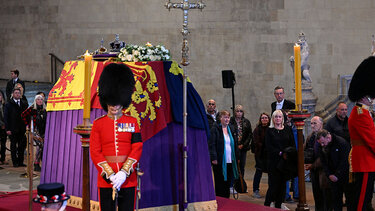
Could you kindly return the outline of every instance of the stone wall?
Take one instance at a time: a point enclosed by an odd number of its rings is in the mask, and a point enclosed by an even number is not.
[[[302,30],[305,34],[311,49],[310,62],[314,91],[318,99],[317,109],[321,108],[337,95],[337,75],[352,74],[359,63],[370,54],[371,35],[375,33],[373,0],[225,0],[204,0],[207,6],[203,11],[191,10],[189,16],[191,64],[186,70],[205,103],[210,98],[216,99],[219,109],[231,109],[231,90],[222,88],[221,70],[231,70],[235,71],[237,82],[235,87],[236,103],[244,105],[247,115],[254,125],[261,111],[270,112],[270,103],[274,101],[273,88],[277,85],[285,86],[286,98],[293,98],[292,88],[293,84],[292,72],[288,60],[293,53],[293,44]],[[3,55],[0,59],[1,64],[0,68],[1,78],[8,78],[10,69],[17,67],[21,72],[20,78],[27,80],[50,81],[50,59],[48,53],[53,53],[64,60],[74,59],[88,49],[92,51],[99,47],[102,37],[107,44],[114,39],[114,34],[119,33],[121,39],[128,43],[143,44],[149,41],[155,44],[161,43],[171,50],[173,59],[180,62],[182,17],[182,11],[174,9],[169,12],[164,6],[166,0],[149,0],[135,1],[129,0],[87,1],[79,0],[49,1],[37,0],[31,1],[2,1],[0,8],[0,44]]]

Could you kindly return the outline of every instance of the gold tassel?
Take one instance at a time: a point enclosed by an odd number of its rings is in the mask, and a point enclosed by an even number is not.
[[[354,183],[354,177],[353,172],[349,172],[349,183]]]

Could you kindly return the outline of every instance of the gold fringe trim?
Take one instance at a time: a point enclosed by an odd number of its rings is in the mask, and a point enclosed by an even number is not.
[[[82,209],[82,199],[81,197],[73,196],[71,195],[69,200],[67,206],[73,207],[78,209]],[[100,211],[100,206],[99,202],[91,200],[90,201],[90,211]]]
[[[347,182],[351,183],[354,183],[354,178],[352,164],[352,149],[351,149],[348,157],[349,167],[349,181]]]
[[[188,211],[216,211],[217,209],[217,204],[216,200],[211,200],[213,201],[207,201],[191,203],[188,204]],[[138,209],[141,211],[178,211],[179,209],[179,205],[177,204],[173,204],[175,205],[171,205],[156,207],[145,208],[143,209]],[[75,208],[82,209],[82,198],[80,197],[74,196],[70,196],[67,206],[73,207]],[[90,211],[100,211],[100,206],[99,202],[91,200],[90,201]]]

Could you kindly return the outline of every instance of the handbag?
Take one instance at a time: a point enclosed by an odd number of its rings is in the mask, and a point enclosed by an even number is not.
[[[283,150],[283,155],[286,154],[286,159],[282,158],[278,161],[276,168],[283,174],[284,179],[288,180],[294,178],[298,176],[298,161],[297,152],[295,148],[293,147],[288,147]]]
[[[239,174],[239,178],[235,180],[233,186],[235,190],[239,193],[246,193],[247,191],[247,185],[239,169],[238,170]]]

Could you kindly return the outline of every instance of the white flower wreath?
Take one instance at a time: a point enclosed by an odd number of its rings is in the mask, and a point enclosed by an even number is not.
[[[150,61],[165,61],[170,59],[170,51],[167,49],[162,45],[158,45],[154,46],[147,42],[145,46],[140,46],[136,45],[128,44],[123,48],[120,49],[120,54],[119,52],[118,57],[121,61],[126,62]]]

